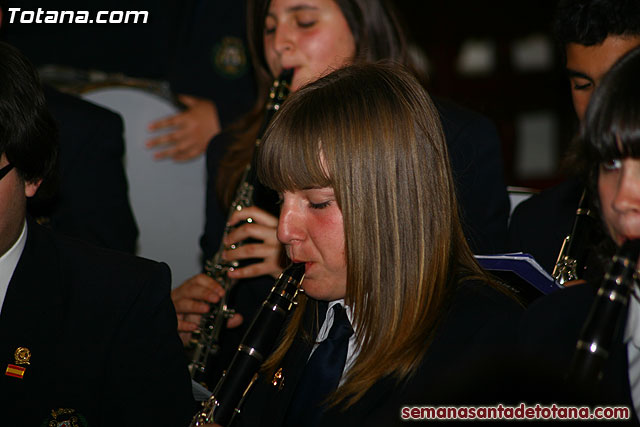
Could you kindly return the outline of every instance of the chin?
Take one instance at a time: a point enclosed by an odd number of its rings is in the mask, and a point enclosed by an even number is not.
[[[307,296],[313,299],[323,301],[330,301],[333,299],[329,299],[327,294],[321,290],[316,288],[303,286],[304,292]]]
[[[315,81],[315,79],[311,79],[307,76],[302,74],[296,74],[291,84],[291,92],[294,92],[305,86],[305,85],[314,81]]]
[[[307,281],[306,277],[303,281],[302,286],[305,294],[309,297],[316,300],[325,301],[332,301],[344,298],[344,293],[338,292],[334,289],[329,288],[326,284],[316,282],[312,279]]]

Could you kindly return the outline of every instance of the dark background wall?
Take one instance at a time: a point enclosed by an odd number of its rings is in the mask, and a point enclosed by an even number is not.
[[[557,182],[565,171],[561,170],[561,158],[578,124],[572,109],[568,82],[565,76],[563,62],[552,41],[551,24],[557,0],[522,1],[406,0],[395,0],[417,45],[423,48],[429,59],[430,90],[435,94],[449,98],[461,104],[485,114],[496,123],[502,140],[507,184],[542,188]],[[553,172],[540,175],[519,173],[516,163],[519,147],[518,120],[530,114],[541,114],[554,119],[555,137],[555,164]],[[479,75],[463,75],[455,68],[464,43],[470,40],[480,40],[495,46],[495,65],[490,73]],[[513,50],[518,42],[533,36],[546,36],[552,50],[552,63],[543,69],[519,70],[513,63]]]
[[[563,65],[550,40],[550,25],[557,0],[488,1],[440,0],[395,0],[406,25],[416,44],[428,58],[429,90],[433,93],[483,113],[496,123],[502,140],[507,184],[543,188],[557,182],[561,177],[560,159],[576,128],[576,121],[570,103],[569,87],[563,72]],[[3,27],[5,37],[22,49],[38,65],[54,63],[119,72],[134,76],[163,79],[171,65],[187,24],[197,11],[198,1],[192,0],[96,0],[92,1],[60,0],[54,3],[37,0],[0,0],[5,9]],[[23,9],[88,10],[150,10],[149,24],[94,25],[8,24],[7,7],[19,7]],[[515,52],[520,43],[533,37],[545,41],[552,51],[545,66],[523,69],[514,65]],[[470,43],[490,48],[492,58],[486,71],[478,73],[462,73],[457,65],[463,52]],[[538,142],[545,155],[542,160],[534,160],[538,153],[531,147]],[[544,166],[531,169],[526,165],[537,162]],[[241,0],[224,0],[220,5]]]

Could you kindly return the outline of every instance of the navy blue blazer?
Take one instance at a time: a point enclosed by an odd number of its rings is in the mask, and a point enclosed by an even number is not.
[[[26,245],[10,282],[0,317],[0,410],[3,426],[41,426],[53,420],[60,422],[75,416],[79,426],[150,425],[175,426],[186,425],[195,412],[189,377],[181,343],[177,334],[177,320],[170,296],[170,273],[167,265],[115,252],[96,248],[77,241],[59,237],[49,230],[29,220]],[[5,375],[7,365],[16,363],[14,355],[18,347],[29,348],[31,357],[22,379]]]

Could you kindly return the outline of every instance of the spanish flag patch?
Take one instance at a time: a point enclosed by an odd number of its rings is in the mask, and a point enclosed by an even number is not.
[[[5,375],[21,379],[23,378],[25,370],[27,370],[23,367],[17,366],[9,363],[6,369]]]

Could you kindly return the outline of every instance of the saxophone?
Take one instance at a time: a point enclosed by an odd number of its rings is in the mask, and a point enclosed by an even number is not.
[[[193,417],[190,427],[196,427],[212,423],[216,423],[223,426],[229,425],[236,414],[240,412],[240,408],[247,394],[257,379],[260,366],[271,354],[281,331],[289,314],[297,303],[296,299],[304,276],[305,267],[303,262],[291,265],[284,271],[276,282],[269,295],[256,315],[241,342],[234,357],[215,388],[211,397],[203,404],[203,408]]]
[[[593,229],[594,215],[588,205],[586,194],[583,192],[577,209],[572,231],[564,240],[551,276],[562,286],[567,282],[579,279],[585,267],[586,256],[588,251],[591,230]]]
[[[604,278],[581,332],[571,363],[568,375],[569,382],[581,386],[594,388],[601,379],[604,365],[608,357],[614,337],[618,328],[622,326],[621,317],[624,313],[638,277],[637,267],[636,263],[640,254],[640,240],[632,240],[625,242],[612,259],[612,263]]]
[[[221,255],[225,249],[224,239],[232,229],[226,226],[218,250],[213,257],[207,260],[205,264],[205,273],[219,283],[226,292],[218,303],[214,305],[210,311],[202,316],[198,330],[193,333],[189,344],[190,354],[188,367],[192,379],[208,388],[206,383],[207,369],[213,359],[220,352],[220,336],[225,321],[234,315],[235,311],[228,306],[228,296],[231,289],[235,284],[235,280],[229,279],[227,272],[239,267],[239,261],[226,262]],[[262,136],[273,116],[277,112],[289,93],[289,89],[293,74],[293,69],[283,71],[279,77],[274,82],[269,93],[269,97],[266,107],[265,119],[263,122],[256,141],[256,146],[259,145]],[[230,218],[233,213],[253,205],[254,186],[257,179],[251,162],[246,168],[243,174],[230,207],[227,218]],[[243,243],[231,245],[233,249]],[[249,218],[244,222],[251,223],[253,219]]]

